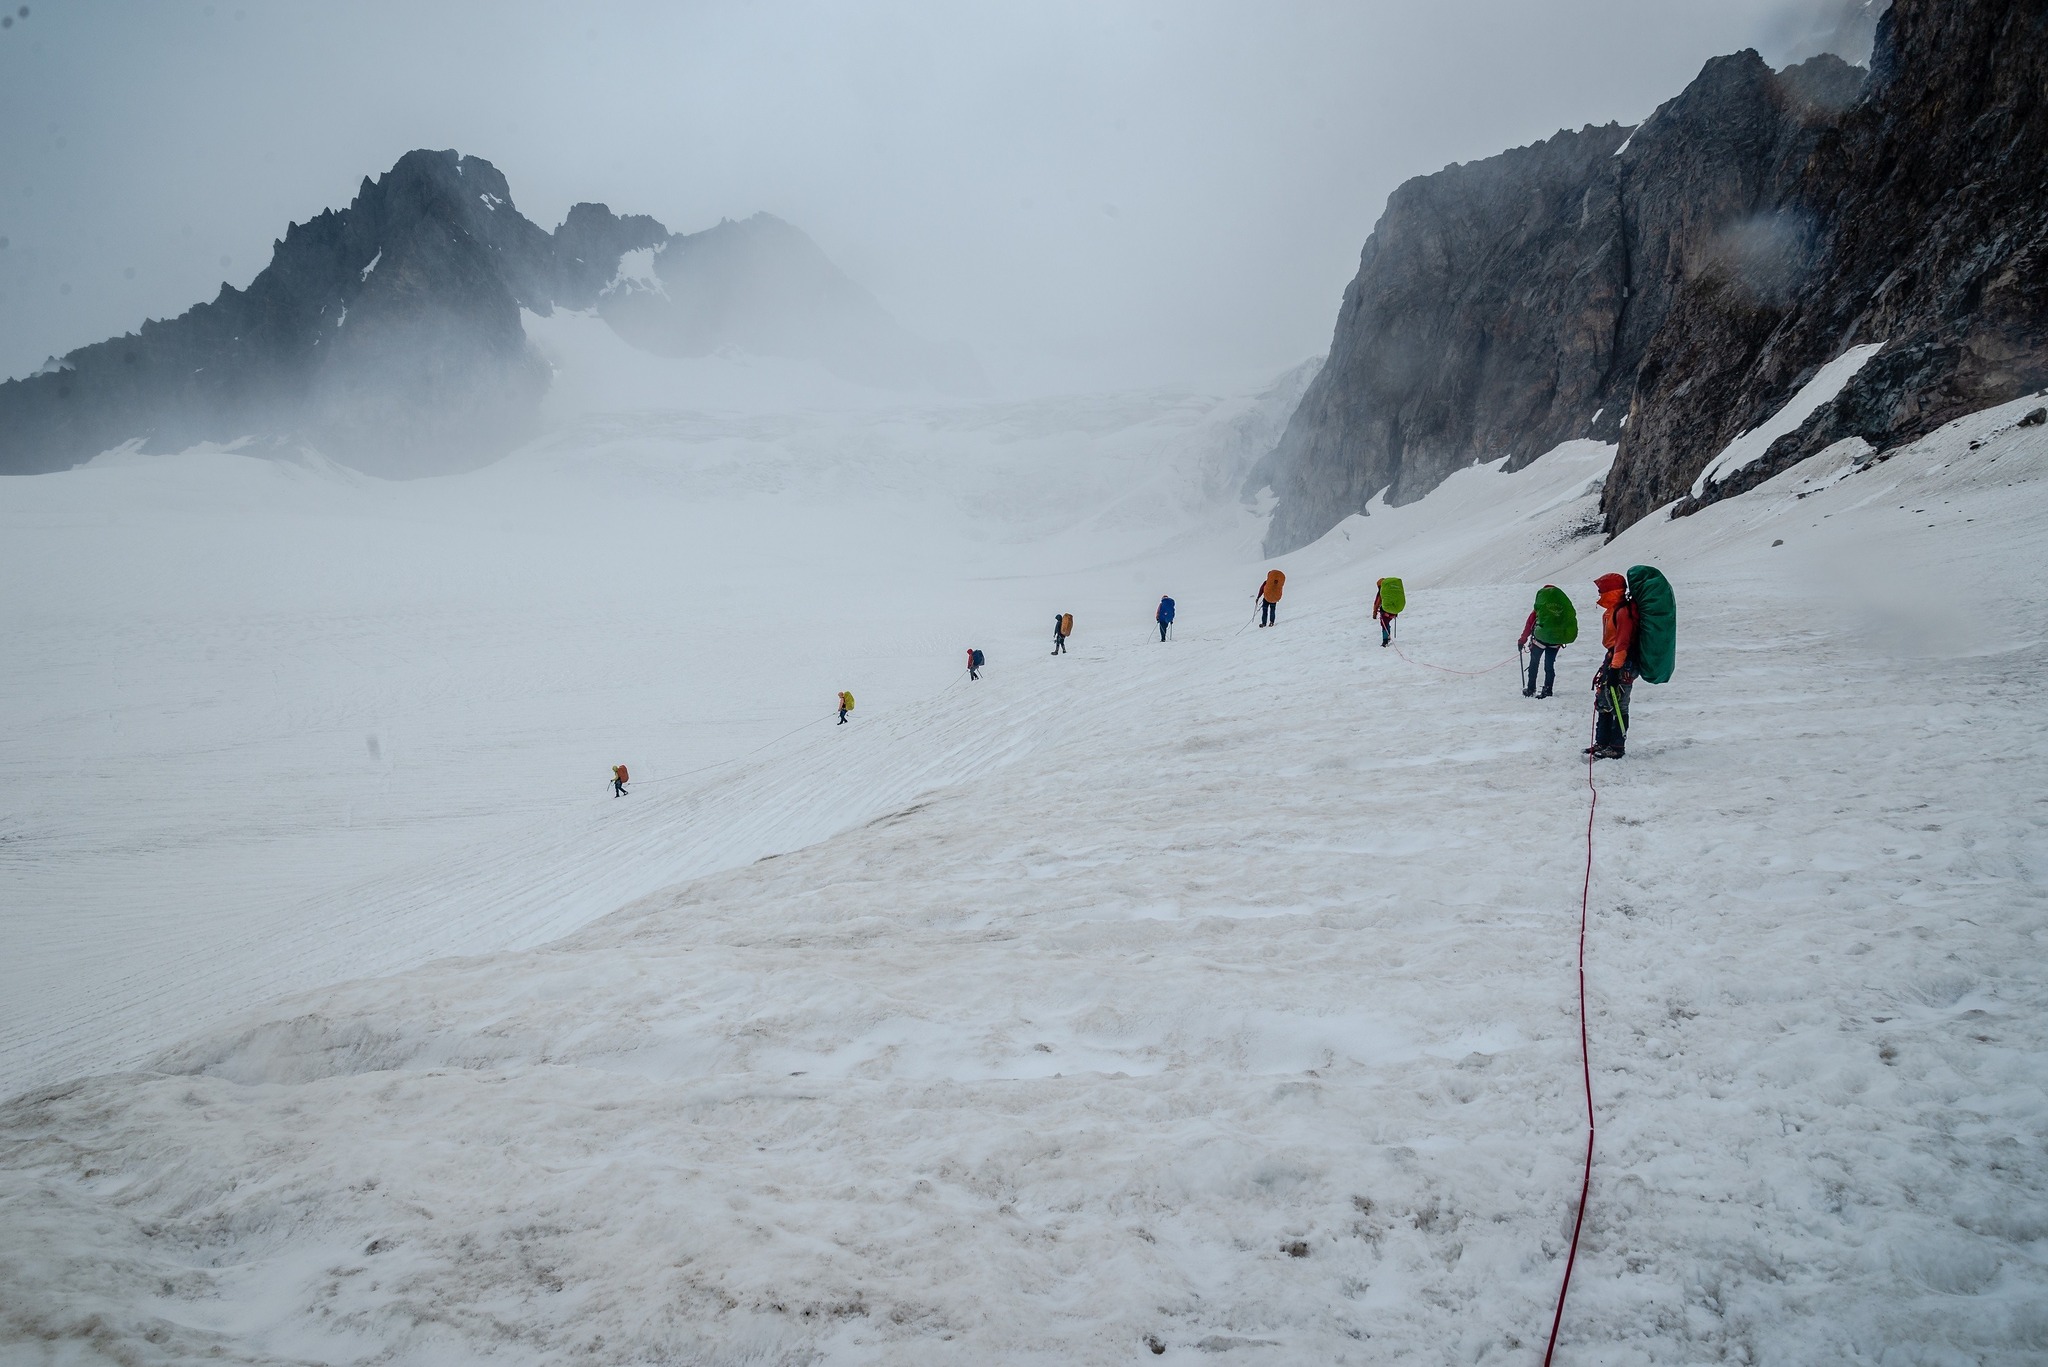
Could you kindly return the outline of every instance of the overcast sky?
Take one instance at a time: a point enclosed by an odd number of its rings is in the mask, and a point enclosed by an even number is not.
[[[520,0],[265,4],[258,0],[32,0],[25,19],[14,2],[0,40],[0,375],[22,375],[51,355],[177,312],[257,273],[286,224],[338,205],[410,147],[456,148],[498,164],[524,213],[550,229],[579,198],[656,216],[677,232],[766,209],[796,224],[918,331],[969,341],[1001,388],[1085,387],[1261,375],[1326,349],[1339,297],[1388,192],[1405,178],[1591,122],[1634,122],[1682,87],[1708,56],[1753,45],[1776,63],[1811,52],[1837,0],[1351,0],[1347,3],[906,2],[537,4]]]

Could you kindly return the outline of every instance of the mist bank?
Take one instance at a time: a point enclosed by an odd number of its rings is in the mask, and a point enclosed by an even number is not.
[[[1619,443],[1601,500],[1606,531],[1616,533],[1669,503],[1681,515],[1743,490],[1844,437],[1892,450],[1957,417],[2048,385],[2048,108],[2048,2],[1897,0],[1880,22],[1868,73],[1827,55],[1774,73],[1753,50],[1711,60],[1689,87],[1635,128],[1591,127],[1406,182],[1390,198],[1341,305],[1328,363],[1245,490],[1278,495],[1265,547],[1275,555],[1310,542],[1382,493],[1392,505],[1418,500],[1460,467],[1507,457],[1511,470],[1573,437]],[[1732,440],[1763,425],[1838,356],[1868,344],[1880,348],[1839,390],[1748,462],[1716,479],[1699,479]]]
[[[423,149],[408,153],[376,181],[365,178],[352,204],[291,226],[246,291],[224,283],[217,297],[176,317],[53,359],[34,376],[0,383],[0,474],[64,470],[117,446],[169,452],[207,441],[289,449],[307,446],[368,473],[404,477],[471,468],[497,458],[535,433],[551,367],[526,336],[521,309],[546,317],[558,309],[596,311],[627,343],[662,356],[701,356],[724,350],[810,361],[859,384],[892,389],[962,391],[982,384],[971,354],[916,338],[797,228],[763,213],[693,234],[674,234],[655,219],[580,202],[551,233],[519,214],[504,176],[483,158]]]

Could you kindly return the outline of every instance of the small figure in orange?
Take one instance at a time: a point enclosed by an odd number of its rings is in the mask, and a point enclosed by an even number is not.
[[[1265,579],[1255,594],[1255,599],[1260,605],[1260,628],[1277,624],[1277,605],[1281,598],[1286,578],[1285,573],[1277,568],[1269,571]]]

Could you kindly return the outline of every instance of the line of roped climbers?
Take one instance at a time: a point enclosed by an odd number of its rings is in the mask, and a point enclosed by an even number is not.
[[[1674,595],[1667,579],[1654,567],[1637,565],[1624,574],[1606,573],[1594,581],[1603,615],[1601,662],[1592,680],[1596,718],[1593,743],[1581,753],[1591,759],[1617,759],[1625,756],[1632,688],[1638,678],[1657,685],[1669,680],[1675,661],[1676,616]],[[1539,589],[1517,642],[1524,696],[1541,700],[1553,696],[1557,653],[1578,640],[1577,612],[1567,592],[1552,583]],[[1382,647],[1395,647],[1397,620],[1406,607],[1404,583],[1398,576],[1377,579],[1371,613],[1380,630]],[[1286,579],[1284,570],[1271,569],[1254,592],[1259,627],[1275,626]],[[1064,655],[1075,625],[1072,612],[1061,612],[1054,617],[1052,656]],[[1170,639],[1176,614],[1175,599],[1163,594],[1154,615],[1162,644]],[[980,648],[966,650],[966,678],[978,682],[987,657]],[[847,724],[856,702],[851,691],[840,691],[836,701],[838,726]],[[627,795],[627,765],[613,765],[612,784],[615,797]],[[1474,675],[1489,673],[1517,657],[1481,669],[1463,670],[1411,661],[1446,673]]]
[[[1594,1153],[1595,1119],[1586,1013],[1585,960],[1588,899],[1592,874],[1592,833],[1599,792],[1592,782],[1594,761],[1623,758],[1630,724],[1630,697],[1637,678],[1658,685],[1672,678],[1676,651],[1676,598],[1666,577],[1653,566],[1636,565],[1623,574],[1605,573],[1594,581],[1602,614],[1600,663],[1592,679],[1595,712],[1593,742],[1583,752],[1592,799],[1587,821],[1587,858],[1578,937],[1579,1018],[1587,1132],[1582,1184],[1544,1362],[1549,1367],[1557,1346],[1589,1198]],[[1539,588],[1516,643],[1523,697],[1541,700],[1554,695],[1556,653],[1578,640],[1577,612],[1567,592],[1552,583]],[[1377,580],[1371,614],[1381,630],[1381,647],[1393,646],[1397,618],[1405,609],[1405,588],[1397,576]],[[1274,568],[1255,592],[1260,627],[1275,626],[1286,575]],[[1169,639],[1176,612],[1173,597],[1163,595],[1154,615],[1162,644]],[[1055,616],[1052,655],[1062,655],[1075,626],[1071,612]],[[966,678],[977,681],[987,660],[982,649],[967,649]],[[627,795],[628,769],[623,763],[612,767],[614,797]],[[850,691],[838,693],[838,725],[845,725],[856,704]],[[1481,670],[1462,670],[1426,665],[1455,674],[1482,675],[1511,662],[1506,660]]]

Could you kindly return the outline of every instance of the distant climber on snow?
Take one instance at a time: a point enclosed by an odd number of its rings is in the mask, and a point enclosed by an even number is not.
[[[1528,649],[1523,693],[1525,697],[1549,698],[1553,692],[1557,650],[1576,641],[1578,629],[1575,609],[1568,595],[1555,585],[1544,585],[1536,594],[1534,604],[1518,640],[1518,650]],[[1544,675],[1540,694],[1536,684],[1540,664]]]
[[[979,676],[978,672],[985,662],[985,655],[980,649],[969,648],[967,654],[968,676],[970,680],[978,680]]]
[[[1168,640],[1168,634],[1175,617],[1175,602],[1170,596],[1163,596],[1155,614],[1155,619],[1159,627],[1161,642]]]
[[[627,765],[619,764],[612,767],[612,781],[615,798],[627,795],[626,783],[630,780]]]
[[[1281,598],[1286,578],[1285,573],[1277,568],[1269,572],[1254,596],[1260,607],[1260,628],[1277,624],[1277,605]]]
[[[848,715],[855,707],[854,696],[848,691],[841,691],[838,695],[838,725],[847,724]]]
[[[1383,577],[1377,581],[1375,598],[1373,603],[1372,612],[1382,631],[1382,648],[1390,645],[1394,621],[1405,608],[1405,590],[1401,579],[1397,577]]]
[[[1655,567],[1632,566],[1626,576],[1610,573],[1595,580],[1603,615],[1603,661],[1594,678],[1596,721],[1594,743],[1584,753],[1591,759],[1623,758],[1630,721],[1630,696],[1633,683],[1639,677],[1656,685],[1670,680],[1675,662],[1675,599],[1670,584]]]
[[[1054,647],[1051,654],[1066,653],[1066,642],[1073,629],[1073,617],[1071,613],[1064,613],[1056,616],[1054,627]]]

